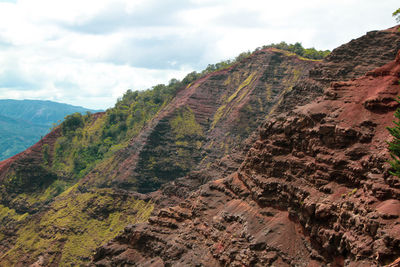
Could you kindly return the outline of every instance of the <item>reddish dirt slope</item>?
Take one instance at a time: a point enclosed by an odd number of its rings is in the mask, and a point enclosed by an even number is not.
[[[385,127],[391,124],[396,106],[395,97],[399,94],[400,52],[396,60],[370,72],[361,78],[345,82],[334,82],[324,90],[324,94],[308,104],[291,109],[282,106],[279,110],[287,112],[274,115],[263,126],[259,138],[250,150],[238,172],[226,178],[207,183],[178,206],[161,210],[146,223],[127,227],[124,233],[106,245],[98,249],[93,261],[94,266],[111,266],[129,264],[142,266],[318,266],[329,263],[333,266],[379,266],[390,263],[400,256],[400,180],[388,174],[388,154],[386,142],[390,137]],[[313,86],[319,86],[315,80],[306,80],[302,86],[295,87],[287,97],[286,102],[290,107],[296,97],[306,99]],[[320,66],[319,70],[332,70],[331,60]],[[328,75],[319,80],[324,83],[332,79]],[[344,74],[344,80],[355,76]],[[373,61],[370,54],[364,61]],[[374,32],[377,38],[382,34]]]

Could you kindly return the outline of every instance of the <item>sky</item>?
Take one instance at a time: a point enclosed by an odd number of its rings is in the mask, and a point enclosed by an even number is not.
[[[208,64],[234,58],[239,54],[267,44],[285,41],[289,43],[301,42],[304,47],[314,47],[321,50],[332,49],[372,30],[386,29],[397,24],[391,15],[400,5],[398,0],[309,0],[305,1],[279,0],[123,0],[0,0],[0,99],[32,99],[49,100],[98,109],[106,109],[113,106],[126,90],[143,90],[161,83],[167,83],[173,78],[182,79],[187,73],[204,69]]]

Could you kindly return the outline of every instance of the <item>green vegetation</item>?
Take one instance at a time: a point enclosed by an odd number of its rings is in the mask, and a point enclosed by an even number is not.
[[[348,192],[348,196],[351,196],[356,194],[358,189],[356,188],[355,187],[352,191]]]
[[[50,160],[50,148],[48,144],[44,144],[42,147],[43,161],[43,163],[44,165],[48,165]]]
[[[218,62],[219,63],[213,64],[209,64],[206,69],[201,72],[201,75],[207,74],[213,72],[227,68],[238,62],[243,59],[248,57],[253,53],[249,51],[246,52],[243,52],[240,54],[234,59],[230,59]]]
[[[15,209],[19,213],[24,213],[27,211],[31,214],[36,212],[51,201],[71,184],[59,179],[60,178],[45,165],[35,165],[30,162],[22,162],[23,166],[17,166],[14,171],[10,171],[0,185],[0,204],[4,205],[11,209]]]
[[[262,49],[269,48],[275,48],[287,51],[294,53],[299,56],[309,59],[319,60],[324,58],[331,53],[330,52],[329,50],[317,50],[314,48],[304,48],[301,43],[297,42],[294,44],[288,44],[285,42],[279,42],[281,43],[267,45],[262,47]]]
[[[121,194],[117,195],[110,189],[97,189],[81,193],[76,185],[69,190],[60,195],[52,205],[49,211],[42,216],[35,216],[19,230],[15,246],[0,258],[1,261],[11,266],[17,262],[21,256],[28,256],[35,262],[42,253],[46,252],[51,255],[49,265],[59,262],[59,266],[82,266],[89,261],[95,249],[105,241],[111,239],[128,224],[146,221],[153,209],[153,205],[140,200],[135,200],[132,196]],[[18,215],[0,205],[0,222],[4,212],[8,213],[18,221],[23,219],[25,215]],[[61,251],[61,259],[57,259],[57,257]]]
[[[41,139],[45,135],[46,135],[55,123],[59,122],[67,115],[76,112],[84,113],[89,110],[84,108],[49,101],[27,100],[0,100],[0,161],[10,157],[26,149]]]
[[[268,48],[275,48],[291,52],[305,59],[320,60],[324,58],[330,54],[330,50],[317,50],[314,48],[304,48],[301,43],[297,42],[294,44],[288,44],[285,42],[281,42],[277,44],[272,43],[272,44],[256,48],[253,52],[249,51],[239,54],[235,59],[231,59],[219,62],[215,64],[209,64],[206,69],[201,72],[199,76],[200,76],[216,71],[227,68],[238,62],[243,59],[250,56],[254,52],[257,51]]]
[[[392,141],[388,142],[389,146],[390,154],[391,152],[392,161],[390,161],[390,163],[392,167],[392,172],[391,170],[392,175],[394,175],[398,177],[400,177],[400,108],[398,108],[395,113],[394,115],[397,120],[392,122],[394,122],[395,126],[393,127],[389,127],[387,128],[392,136],[393,137]],[[398,101],[400,104],[400,98],[399,96]]]
[[[118,100],[114,108],[107,110],[105,115],[97,120],[89,114],[83,115],[76,113],[66,117],[65,121],[60,125],[63,135],[57,142],[55,149],[54,169],[59,172],[68,173],[79,178],[88,173],[97,163],[105,158],[112,156],[114,152],[126,146],[131,138],[137,135],[147,122],[153,118],[161,108],[168,104],[182,85],[191,82],[192,77],[187,77],[184,83],[174,79],[167,85],[157,85],[150,89],[141,92],[128,90],[121,99]]]
[[[392,16],[395,17],[396,21],[399,22],[400,22],[400,8],[398,9],[392,13]]]
[[[253,79],[256,73],[257,72],[253,72],[242,82],[234,93],[229,97],[227,101],[228,103],[230,102],[237,97],[239,93],[243,88],[247,86],[252,82],[253,82]],[[243,97],[243,94],[242,95]]]
[[[10,204],[14,205],[18,203],[23,203],[25,207],[30,209],[33,211],[37,207],[50,202],[72,185],[69,182],[61,180],[56,180],[47,187],[39,189],[33,192],[27,192],[21,193],[15,196],[12,200]]]
[[[67,116],[60,126],[62,134],[55,144],[53,160],[50,169],[61,176],[69,177],[71,182],[76,182],[96,167],[100,169],[104,167],[108,169],[107,163],[112,164],[115,152],[126,147],[131,139],[138,135],[145,125],[155,117],[161,109],[167,105],[175,96],[178,90],[186,87],[192,82],[199,77],[200,74],[194,72],[190,73],[181,81],[172,78],[168,85],[160,84],[144,91],[134,91],[128,90],[117,102],[114,108],[108,109],[103,116],[98,116],[89,114],[83,115],[77,113]],[[186,125],[185,131],[198,131],[193,125]],[[177,120],[174,125],[177,131],[180,126],[181,121]],[[188,114],[183,112],[181,119],[186,121]]]
[[[358,189],[359,188],[354,188],[354,189],[350,191],[346,194],[345,193],[341,194],[341,198],[344,198],[353,196],[357,193]]]
[[[65,135],[67,135],[71,134],[79,128],[82,128],[84,125],[83,117],[82,114],[78,113],[76,113],[66,116],[61,126],[62,133]]]
[[[43,166],[28,165],[23,167],[19,168],[15,171],[9,174],[7,178],[3,182],[2,191],[6,191],[9,193],[26,193],[38,191],[52,183],[57,177],[55,174],[49,171]]]
[[[21,221],[27,217],[28,215],[28,213],[19,214],[13,209],[11,209],[0,204],[0,225],[5,225],[7,222],[12,221]]]

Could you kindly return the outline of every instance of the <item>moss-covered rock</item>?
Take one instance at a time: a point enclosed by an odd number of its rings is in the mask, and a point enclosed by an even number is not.
[[[97,189],[80,191],[78,184],[63,193],[55,200],[47,210],[31,217],[18,231],[14,246],[0,257],[0,261],[7,266],[11,266],[17,263],[28,265],[39,260],[43,261],[45,266],[55,265],[62,266],[79,266],[89,261],[94,249],[107,240],[112,238],[128,224],[146,221],[153,209],[153,205],[144,201],[135,199],[132,195],[125,192],[108,189]],[[17,221],[23,220],[28,215],[18,215],[4,207],[0,206],[0,220],[5,217],[10,217]],[[6,213],[10,215],[2,216]]]

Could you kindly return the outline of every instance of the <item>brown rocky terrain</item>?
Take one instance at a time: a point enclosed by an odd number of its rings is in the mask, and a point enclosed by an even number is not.
[[[112,112],[98,113],[84,119],[83,126],[71,134],[58,128],[28,150],[0,163],[0,266],[67,266],[88,264],[95,248],[116,236],[114,241],[98,249],[94,259],[94,265],[233,265],[264,265],[345,264],[365,262],[366,266],[389,262],[398,256],[397,219],[398,181],[388,175],[385,163],[388,158],[385,141],[389,138],[384,126],[390,125],[397,103],[393,101],[398,89],[394,81],[398,74],[398,63],[392,62],[400,46],[400,34],[394,29],[375,31],[338,48],[322,62],[305,59],[288,52],[271,48],[258,51],[229,67],[208,74],[182,88],[142,124],[131,138],[113,146],[103,159],[88,157],[92,166],[87,173],[76,171],[75,156],[89,152],[83,148],[96,145],[107,129]],[[154,207],[158,212],[145,223],[127,227],[122,235],[117,233],[127,225],[147,221]]]
[[[135,125],[140,130],[129,139],[114,145],[104,158],[90,158],[88,147],[97,149],[105,143],[96,142],[102,138],[106,128],[116,126],[109,123],[112,113],[117,109],[82,118],[81,126],[68,130],[57,128],[38,143],[26,151],[0,163],[0,266],[26,266],[34,263],[40,266],[60,266],[81,265],[88,262],[95,248],[112,238],[129,223],[146,221],[156,202],[158,207],[171,205],[180,201],[203,183],[228,175],[236,171],[255,137],[254,132],[265,118],[279,103],[285,94],[290,92],[295,84],[308,75],[308,71],[319,63],[287,52],[275,49],[258,50],[248,57],[227,68],[210,73],[179,89],[176,95],[139,126]],[[75,169],[83,162],[92,166],[87,173]],[[137,194],[154,191],[164,184],[163,190],[149,195]],[[85,161],[77,161],[81,156]]]
[[[341,81],[353,79],[363,75],[367,72],[381,66],[394,59],[396,52],[400,49],[398,27],[394,27],[383,31],[372,31],[361,37],[339,47],[325,59],[323,63],[319,64],[309,71],[309,76],[294,85],[294,89],[284,91],[279,99],[269,112],[273,115],[278,114],[292,110],[296,105],[303,105],[312,101],[317,97],[322,95],[326,87],[333,81]],[[194,190],[206,182],[220,177],[224,177],[230,174],[239,167],[253,143],[257,140],[258,135],[254,133],[244,140],[226,156],[221,158],[208,168],[200,172],[195,171],[187,176],[162,185],[162,189],[150,194],[152,200],[162,207],[178,203]]]
[[[282,98],[263,124],[258,138],[252,145],[238,171],[220,179],[206,183],[176,206],[159,210],[148,222],[129,226],[112,241],[99,248],[93,258],[92,266],[380,266],[394,262],[400,255],[400,180],[389,174],[389,155],[386,142],[390,137],[386,127],[392,124],[394,110],[399,106],[395,97],[399,95],[400,63],[400,33],[395,28],[384,31],[370,33],[335,50],[306,77],[284,93]],[[175,185],[164,186],[164,190],[172,191]],[[198,176],[202,180],[213,180],[213,177]]]

